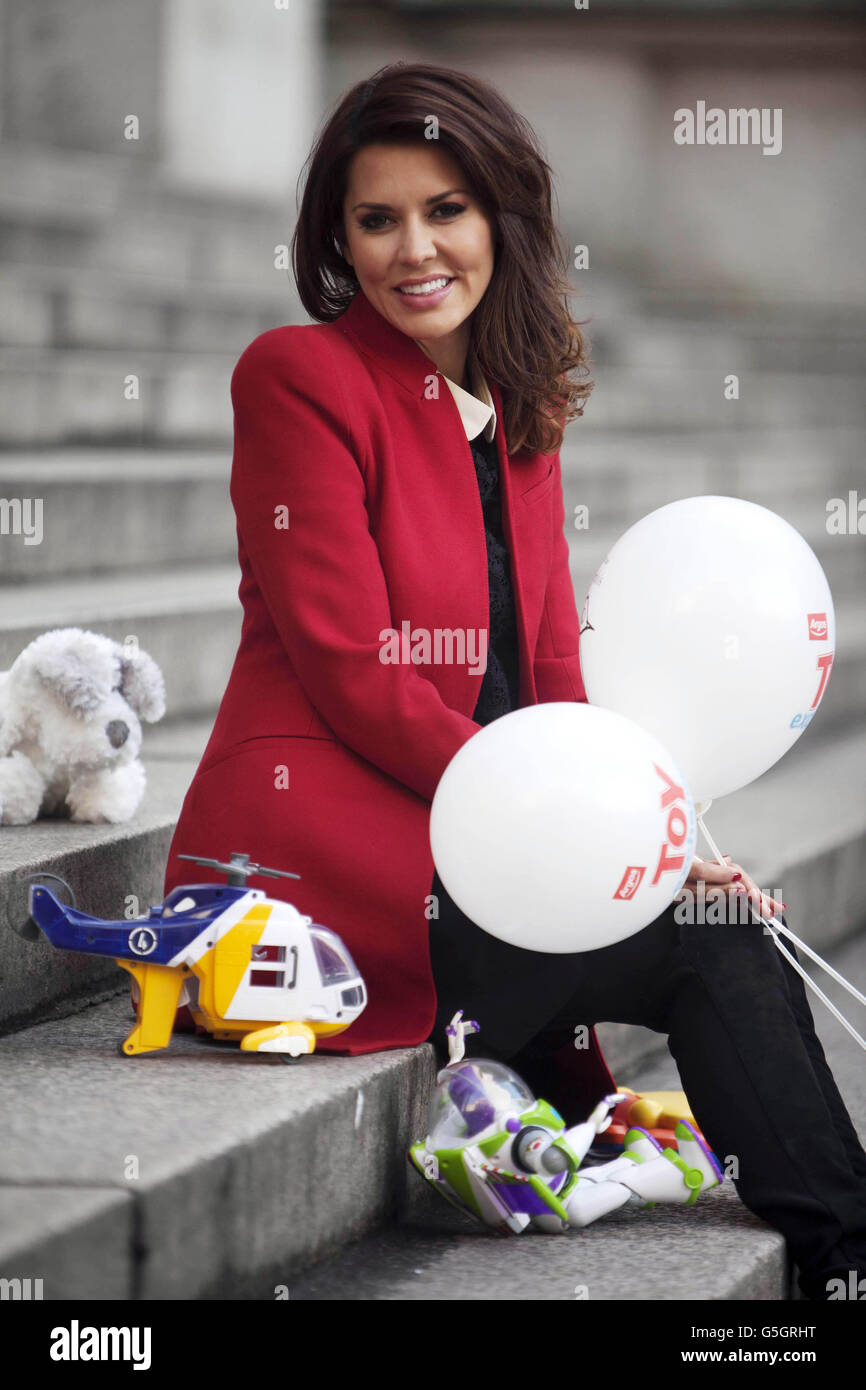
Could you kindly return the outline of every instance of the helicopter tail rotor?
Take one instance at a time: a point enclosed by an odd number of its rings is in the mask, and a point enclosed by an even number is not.
[[[43,934],[40,928],[29,913],[23,917],[18,914],[18,910],[10,904],[7,915],[9,924],[14,932],[27,941],[38,941]],[[31,883],[36,880],[51,879],[62,885],[69,896],[69,906],[76,908],[75,895],[71,887],[58,875],[44,871],[27,875],[24,881]]]

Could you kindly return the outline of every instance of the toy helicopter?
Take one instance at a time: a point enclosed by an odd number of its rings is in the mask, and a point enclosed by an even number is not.
[[[448,1026],[450,1063],[439,1072],[429,1112],[427,1138],[410,1146],[408,1157],[415,1167],[449,1202],[504,1235],[531,1229],[555,1234],[586,1225],[628,1203],[647,1209],[659,1203],[693,1204],[700,1193],[723,1182],[723,1171],[700,1133],[685,1121],[677,1121],[675,1131],[678,1150],[663,1147],[648,1131],[636,1125],[626,1133],[623,1152],[616,1159],[584,1168],[580,1166],[596,1137],[609,1126],[614,1108],[626,1097],[620,1092],[603,1098],[585,1122],[567,1129],[560,1114],[544,1100],[536,1099],[520,1077],[500,1061],[464,1057],[464,1034],[481,1031],[474,1020],[463,1021],[460,1010]]]
[[[232,853],[229,863],[188,855],[178,856],[227,873],[226,884],[200,883],[177,887],[145,916],[121,921],[103,921],[61,901],[45,884],[31,883],[28,895],[29,918],[16,929],[26,939],[37,940],[40,931],[58,948],[111,957],[134,978],[139,990],[139,1021],[119,1048],[127,1056],[163,1049],[169,1044],[179,1003],[187,1003],[194,1019],[217,1039],[239,1039],[242,1051],[277,1053],[287,1063],[314,1052],[317,1038],[343,1032],[360,1014],[367,1003],[365,985],[342,939],[283,900],[271,900],[260,890],[246,888],[245,879],[250,874],[295,878],[301,876],[251,863],[248,854]],[[48,873],[31,878],[59,878]]]

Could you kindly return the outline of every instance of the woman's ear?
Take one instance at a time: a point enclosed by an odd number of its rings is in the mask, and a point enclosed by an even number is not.
[[[341,255],[348,265],[353,268],[353,262],[349,248],[344,226],[342,221],[334,228],[334,241]]]

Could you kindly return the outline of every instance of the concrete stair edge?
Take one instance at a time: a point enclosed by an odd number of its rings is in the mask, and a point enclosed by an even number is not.
[[[421,1128],[436,1069],[431,1045],[339,1058],[317,1055],[289,1068],[277,1058],[243,1054],[235,1047],[186,1036],[174,1038],[169,1053],[134,1059],[120,1057],[115,1046],[131,1021],[127,1000],[114,1000],[69,1019],[45,1023],[0,1040],[3,1070],[0,1086],[7,1121],[0,1178],[0,1277],[44,1276],[46,1298],[123,1297],[182,1299],[252,1297],[266,1283],[291,1283],[303,1269],[397,1214],[407,1180],[406,1150]],[[133,1233],[124,1250],[115,1250],[109,1280],[126,1293],[113,1292],[95,1264],[107,1215],[131,1199]],[[85,1206],[72,1197],[84,1187],[97,1196]],[[90,1289],[83,1293],[75,1269],[88,1268]],[[23,1171],[23,1156],[32,1146],[41,1157]],[[58,1268],[44,1266],[50,1236]],[[39,1100],[28,1089],[35,1075],[42,1080]],[[140,1172],[125,1177],[131,1157],[140,1160]],[[35,1193],[41,1194],[41,1213],[34,1211]],[[110,1110],[99,1094],[111,1095]]]

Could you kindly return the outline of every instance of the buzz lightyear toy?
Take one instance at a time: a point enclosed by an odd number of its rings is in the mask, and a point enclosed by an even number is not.
[[[583,1227],[627,1204],[649,1209],[659,1202],[692,1205],[700,1193],[723,1182],[722,1169],[701,1136],[687,1122],[679,1121],[674,1129],[679,1151],[663,1147],[643,1128],[635,1127],[626,1132],[623,1152],[610,1162],[579,1168],[596,1136],[609,1126],[613,1107],[625,1097],[619,1093],[603,1097],[585,1122],[567,1129],[561,1116],[544,1100],[536,1099],[518,1075],[500,1061],[464,1057],[466,1035],[481,1031],[476,1020],[464,1020],[459,1010],[447,1028],[450,1063],[439,1072],[429,1112],[427,1140],[411,1145],[408,1157],[420,1173],[452,1204],[503,1233],[535,1230],[559,1234],[573,1227]]]

